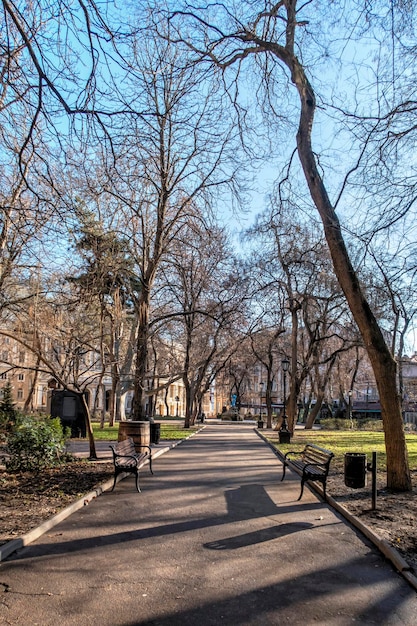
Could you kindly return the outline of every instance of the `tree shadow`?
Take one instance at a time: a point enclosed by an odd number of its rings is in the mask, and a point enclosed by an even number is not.
[[[263,485],[255,483],[224,491],[227,508],[227,512],[223,515],[213,515],[208,517],[194,518],[162,524],[158,523],[148,527],[125,531],[119,530],[110,534],[97,532],[100,526],[95,524],[89,518],[86,527],[92,529],[93,533],[89,536],[51,543],[43,543],[37,542],[23,548],[6,560],[13,561],[77,552],[129,542],[137,542],[145,539],[160,537],[177,533],[181,533],[248,520],[272,516],[302,509],[307,510],[321,506],[320,502],[301,504],[297,502],[277,506],[267,493]],[[288,534],[311,528],[313,524],[294,523],[288,524],[276,525],[268,529],[248,533],[240,537],[228,539],[229,549],[269,540]],[[112,492],[101,496],[102,502],[109,498],[117,498]],[[65,521],[60,524],[64,537],[66,533],[66,525],[71,521]],[[118,521],[114,518],[109,524],[117,525]],[[210,549],[214,549],[214,541],[212,546],[204,546]],[[137,494],[132,494],[132,498],[136,498]],[[92,509],[91,514],[95,516]]]
[[[273,540],[293,533],[312,528],[313,524],[300,522],[302,523],[287,523],[266,528],[256,531],[214,541],[203,544],[203,547],[212,550],[232,550]]]

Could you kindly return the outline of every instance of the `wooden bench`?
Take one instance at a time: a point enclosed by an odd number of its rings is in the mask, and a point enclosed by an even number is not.
[[[287,466],[293,467],[301,473],[301,491],[298,500],[302,498],[305,481],[317,481],[322,482],[324,498],[326,501],[326,483],[331,461],[334,455],[331,451],[319,447],[313,444],[306,444],[305,449],[301,451],[290,451],[285,454],[283,464],[283,474],[281,482],[284,480]],[[296,459],[288,458],[289,455],[298,455]]]
[[[113,445],[110,445],[113,455],[113,461],[115,470],[113,486],[111,490],[112,492],[116,484],[117,476],[122,473],[133,473],[136,478],[136,488],[139,493],[141,491],[139,485],[139,467],[141,467],[145,461],[149,459],[150,472],[153,474],[152,467],[152,452],[150,446],[144,445],[140,445],[141,452],[137,452],[135,448],[135,444],[132,438],[128,438]]]

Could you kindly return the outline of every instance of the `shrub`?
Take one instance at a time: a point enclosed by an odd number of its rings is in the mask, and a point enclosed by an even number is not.
[[[355,423],[349,419],[333,418],[324,418],[326,419],[321,419],[320,424],[322,429],[327,430],[351,430],[356,427]]]
[[[376,432],[383,431],[383,424],[381,419],[360,419],[362,420],[357,420],[357,429],[359,430],[363,430]]]
[[[62,456],[65,451],[65,438],[67,434],[63,429],[59,418],[51,418],[47,416],[36,417],[32,416],[17,416],[16,423],[12,431],[7,437],[7,451],[10,456],[6,461],[6,470],[11,471],[38,471],[43,468],[56,466],[62,462]]]
[[[383,425],[382,420],[374,419],[351,419],[353,420],[337,418],[327,418],[320,421],[322,429],[327,430],[361,430],[377,432],[383,431]]]

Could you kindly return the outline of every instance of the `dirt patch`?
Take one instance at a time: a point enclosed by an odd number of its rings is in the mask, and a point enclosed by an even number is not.
[[[29,472],[14,474],[10,474],[0,469],[0,545],[25,534],[98,486],[113,476],[113,465],[109,463],[96,463],[84,461],[76,461],[55,469],[45,469],[38,473]]]
[[[374,511],[372,507],[371,480],[369,476],[367,486],[362,489],[352,489],[345,486],[343,472],[329,474],[327,491],[330,495],[376,534],[387,541],[396,548],[417,574],[417,472],[412,472],[413,489],[411,492],[401,493],[392,492],[386,489],[386,477],[384,473],[378,472],[376,507]]]
[[[0,469],[0,545],[21,536],[51,517],[113,476],[113,467],[111,463],[77,461],[55,469],[44,470],[39,473],[8,474]],[[381,537],[389,541],[417,573],[417,488],[406,494],[391,493],[384,488],[386,478],[382,473],[378,473],[378,490],[376,510],[372,510],[371,485],[363,489],[352,489],[345,486],[343,472],[335,470],[329,476],[327,493]],[[413,473],[413,484],[417,485],[417,472]]]

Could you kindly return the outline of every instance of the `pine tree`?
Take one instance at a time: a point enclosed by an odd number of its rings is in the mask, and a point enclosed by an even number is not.
[[[0,427],[6,428],[9,431],[15,422],[16,414],[16,409],[13,400],[12,386],[9,380],[3,390],[3,396],[0,402]]]

